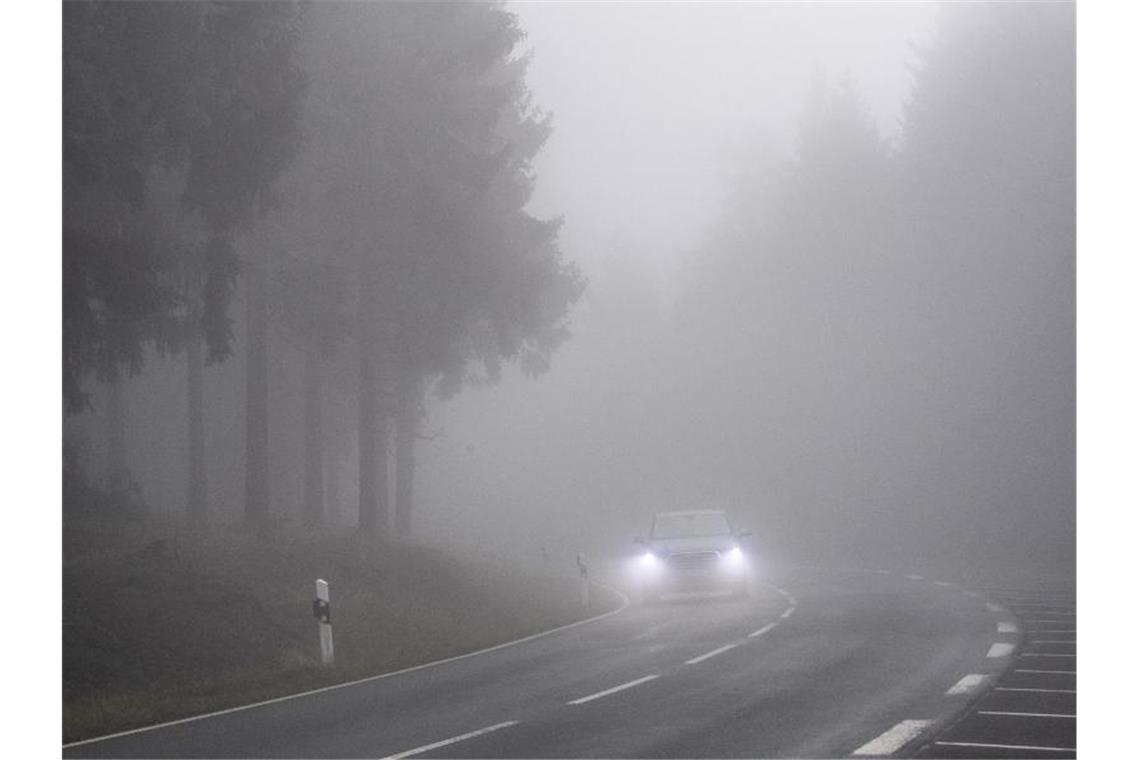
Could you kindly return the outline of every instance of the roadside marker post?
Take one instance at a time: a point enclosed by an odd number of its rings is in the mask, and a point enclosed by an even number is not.
[[[316,598],[313,603],[313,615],[318,621],[322,665],[331,665],[334,661],[334,652],[329,587],[327,581],[320,579],[316,579]]]
[[[579,569],[581,584],[581,603],[584,609],[589,607],[589,573],[586,555],[580,552],[577,555],[577,562]]]

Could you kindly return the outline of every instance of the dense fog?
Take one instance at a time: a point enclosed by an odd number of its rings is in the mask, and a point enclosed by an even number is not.
[[[904,557],[1069,561],[1075,550],[1075,54],[1073,6],[1061,3],[539,4],[66,4],[64,12],[64,518],[152,516],[204,530],[286,532],[323,527],[520,558],[623,553],[657,510],[724,507],[761,549],[809,561]],[[188,30],[217,42],[205,51]]]

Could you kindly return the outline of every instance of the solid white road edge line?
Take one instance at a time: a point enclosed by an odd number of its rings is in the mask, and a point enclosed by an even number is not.
[[[685,661],[685,664],[690,665],[697,664],[717,655],[738,647],[741,642],[737,642],[728,644],[693,658]]]
[[[591,582],[596,586],[616,594],[622,602],[617,609],[592,617],[479,650],[398,670],[306,691],[225,709],[82,740],[62,745],[64,749],[154,730],[269,705],[405,674],[489,653],[598,621],[619,614],[629,607],[630,599],[624,593],[606,584]]]
[[[967,694],[983,684],[987,681],[988,677],[982,674],[969,674],[962,678],[944,693],[949,696]]]
[[[567,702],[570,705],[580,705],[597,699],[647,682],[658,678],[660,675],[655,674],[646,676],[594,694]]]
[[[1021,745],[1017,745],[986,743],[968,742],[937,741],[933,744],[940,746],[949,746],[983,748],[990,748],[1020,750],[1039,751],[1076,752],[1076,748]]]
[[[977,714],[982,715],[1004,716],[1023,717],[1056,718],[1074,719],[1078,716],[1071,714],[1039,713],[1029,712],[999,711],[983,711],[979,710]]]
[[[1005,642],[998,642],[993,643],[986,656],[988,658],[999,658],[1008,656],[1013,652],[1014,648],[1013,644]]]
[[[518,721],[507,721],[430,744],[422,746],[396,754],[388,756],[385,760],[398,760],[402,758],[406,758],[472,738],[518,724]]]
[[[876,756],[890,755],[917,737],[931,725],[933,720],[904,720],[877,737],[861,746],[851,754],[855,756],[871,755]]]

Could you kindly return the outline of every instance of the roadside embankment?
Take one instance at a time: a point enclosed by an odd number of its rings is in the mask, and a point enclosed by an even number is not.
[[[187,536],[160,525],[68,526],[64,535],[63,604],[63,734],[65,742],[199,714],[390,671],[481,649],[602,613],[619,605],[619,599],[604,590],[592,595],[589,610],[581,606],[577,579],[562,574],[521,571],[489,559],[460,558],[440,549],[362,542],[349,533],[259,538],[237,535]],[[330,581],[337,664],[328,668],[320,665],[317,626],[310,612],[316,577]]]

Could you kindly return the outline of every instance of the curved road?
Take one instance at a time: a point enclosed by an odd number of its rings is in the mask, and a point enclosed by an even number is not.
[[[879,571],[798,570],[794,573],[774,573],[750,600],[709,599],[683,600],[647,608],[634,605],[605,618],[471,657],[289,699],[66,747],[64,757],[790,757],[906,754],[962,710],[977,690],[1007,663],[998,629],[1004,610],[981,596],[944,583]]]

